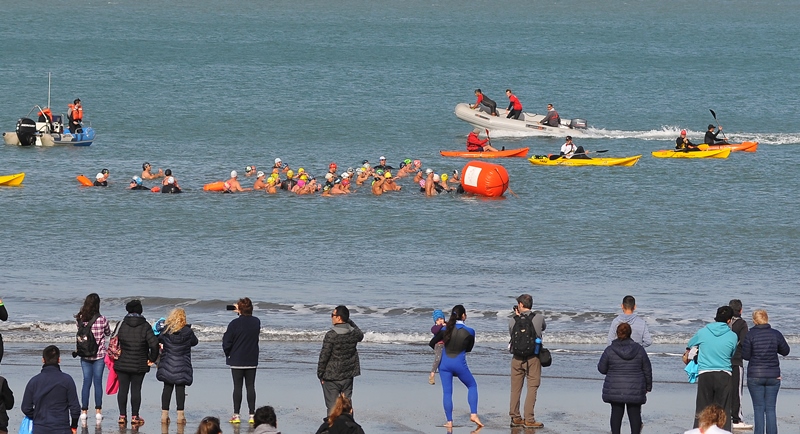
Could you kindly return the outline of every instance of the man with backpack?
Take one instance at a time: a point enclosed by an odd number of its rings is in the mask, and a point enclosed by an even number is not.
[[[533,305],[533,297],[528,294],[523,294],[516,298],[517,304],[514,308],[515,314],[509,321],[510,343],[510,350],[513,356],[511,362],[511,380],[510,405],[511,427],[540,428],[545,425],[541,422],[537,421],[534,416],[534,408],[541,379],[541,363],[538,357],[542,344],[542,336],[546,326],[543,315],[538,315],[531,310]],[[524,406],[524,419],[520,413],[520,405],[522,389],[527,378],[527,391]]]

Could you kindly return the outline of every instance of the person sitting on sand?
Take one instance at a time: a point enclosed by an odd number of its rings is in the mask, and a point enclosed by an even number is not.
[[[328,417],[324,420],[322,424],[316,432],[316,434],[364,434],[364,431],[360,425],[356,423],[353,417],[353,410],[351,401],[342,392],[337,399],[335,404]]]
[[[151,166],[149,162],[145,162],[142,166],[142,170],[141,178],[149,180],[162,178],[166,176],[162,169],[159,168],[157,172],[153,173],[151,170]]]
[[[675,149],[680,150],[684,152],[698,151],[700,150],[697,145],[693,144],[687,137],[687,130],[682,130],[679,137],[676,140],[676,145]]]
[[[723,429],[727,418],[727,414],[719,405],[711,404],[703,409],[699,416],[699,427],[685,432],[684,434],[731,434],[730,432]]]
[[[256,177],[257,175],[257,178],[254,184],[253,189],[254,190],[261,190],[266,189],[267,186],[265,173],[262,171],[258,171]]]
[[[467,150],[470,152],[497,151],[497,149],[488,144],[489,138],[482,140],[479,137],[480,129],[476,128],[471,132],[470,132],[467,138]]]
[[[496,108],[497,106],[496,102],[483,94],[481,89],[475,89],[474,93],[477,99],[475,104],[469,106],[472,109],[477,109],[482,105],[487,107],[489,113],[493,116],[498,116]]]
[[[547,107],[548,112],[546,116],[538,123],[543,124],[553,127],[558,127],[560,124],[560,117],[558,113],[554,108],[553,104],[548,104]]]
[[[238,175],[237,171],[233,170],[230,175],[230,179],[224,182],[225,191],[223,192],[228,193],[241,192],[253,190],[250,188],[242,188],[238,180]]]

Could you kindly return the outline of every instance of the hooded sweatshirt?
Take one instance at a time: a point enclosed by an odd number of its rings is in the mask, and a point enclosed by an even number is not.
[[[699,349],[698,356],[698,373],[701,374],[712,371],[724,371],[730,373],[732,369],[731,360],[738,344],[738,337],[729,327],[725,322],[715,322],[707,325],[699,330],[690,340],[687,345],[688,349],[697,345]]]
[[[647,347],[652,344],[652,339],[646,323],[643,319],[639,318],[636,313],[626,314],[623,313],[615,318],[612,322],[609,332],[607,341],[609,345],[617,338],[617,328],[622,323],[628,323],[631,327],[631,339],[642,346]]]
[[[602,397],[604,402],[615,403],[642,404],[646,403],[646,393],[652,390],[652,371],[651,364],[646,352],[642,346],[630,339],[616,339],[605,350],[598,364],[598,371],[606,376],[603,387]]]

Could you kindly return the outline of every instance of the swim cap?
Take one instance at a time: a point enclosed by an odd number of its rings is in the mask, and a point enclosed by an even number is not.
[[[443,181],[447,181],[448,177],[448,175],[446,174],[442,174],[441,176],[440,174],[440,179]]]
[[[337,164],[332,162],[332,163],[329,164],[329,169],[335,169],[333,170],[337,169],[338,166],[336,165]]]
[[[402,169],[405,167],[406,167],[407,164],[405,162],[401,162],[399,165],[399,168]]]
[[[297,172],[298,175],[305,172],[304,167],[303,169],[302,167],[298,169]]]
[[[325,175],[325,179],[328,180],[332,179],[334,177],[332,173],[328,173]]]
[[[363,168],[359,168],[355,170],[356,174],[361,175],[364,171],[364,169]]]
[[[437,310],[434,310],[432,315],[434,322],[438,319],[445,319],[445,317],[443,311],[439,309],[435,309]]]
[[[132,178],[132,182],[136,183],[137,185],[141,185],[142,183],[142,179],[140,177],[136,176],[135,176]]]
[[[286,174],[288,178],[293,178],[294,174],[295,173],[291,170],[289,170]]]
[[[350,183],[349,179],[345,178],[344,179],[343,178],[341,182],[343,186],[344,184],[345,186],[350,184]]]
[[[329,185],[325,185],[323,188],[323,191],[329,191],[331,187]]]
[[[164,171],[165,176],[171,176],[172,174],[172,173],[171,169],[166,169],[165,173]]]
[[[147,167],[150,166],[150,163],[146,162],[142,164],[142,169],[145,170],[146,170]]]
[[[275,164],[278,164],[282,162],[283,161],[279,158],[275,158],[275,161],[274,159]]]
[[[249,173],[253,171],[253,167],[251,166],[246,166],[245,171],[247,173]]]
[[[428,174],[433,173],[433,169],[431,169],[429,168],[425,170],[425,173]]]
[[[364,163],[362,167],[366,170],[370,169],[371,167],[372,166],[368,163]]]
[[[405,159],[403,162],[407,165],[412,164],[412,160],[410,159]]]
[[[387,178],[387,179],[392,177],[391,173],[388,171],[387,170],[384,174],[384,177]]]
[[[433,179],[434,182],[439,182],[440,180],[440,178],[438,174],[434,174]]]
[[[385,156],[381,156],[379,159],[380,160],[384,160],[385,162],[386,158]]]
[[[308,176],[305,174],[301,174],[299,178],[302,180],[306,181],[308,180]]]
[[[270,184],[274,184],[278,181],[275,180],[277,179],[272,176],[270,176],[267,180],[268,183]]]
[[[109,170],[105,168],[101,170],[101,173],[104,174],[108,174],[109,172]]]
[[[682,129],[680,134],[682,135],[686,135],[687,133],[688,132],[684,129],[683,131]]]
[[[342,178],[347,179],[349,178],[350,174],[346,172],[342,174]]]
[[[237,171],[233,170],[230,174],[231,178],[236,178],[238,175]]]
[[[257,178],[259,178],[265,176],[265,173],[263,171],[259,171],[258,173],[257,171]]]
[[[362,163],[362,165],[366,165],[370,162],[367,160],[363,160]]]
[[[421,160],[417,159],[418,160],[414,160],[413,163],[416,166],[420,166],[421,164]]]
[[[379,169],[374,172],[378,175],[383,175],[384,171],[381,169]]]
[[[175,181],[173,177],[168,177],[167,179],[167,183],[170,184],[174,184]]]
[[[99,180],[104,178],[104,175],[102,173],[99,173],[96,175],[96,179]]]
[[[351,167],[349,167],[346,171],[348,173],[352,173],[350,174],[354,173],[354,169]]]
[[[305,180],[301,179],[299,181],[298,179],[297,185],[298,187],[303,188],[305,186],[306,182]]]

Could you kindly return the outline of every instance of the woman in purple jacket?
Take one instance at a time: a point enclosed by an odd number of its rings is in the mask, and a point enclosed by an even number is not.
[[[784,337],[779,331],[772,329],[768,321],[768,313],[764,310],[755,310],[752,315],[755,326],[749,330],[742,344],[742,358],[749,361],[747,368],[747,384],[754,408],[754,434],[764,434],[766,429],[766,434],[777,434],[776,404],[781,382],[780,364],[778,354],[785,356],[789,354],[790,348]]]

